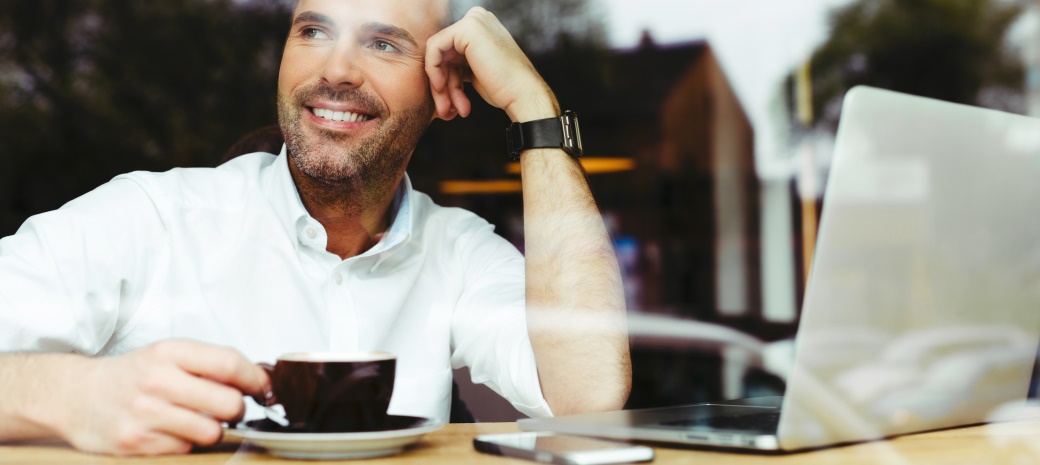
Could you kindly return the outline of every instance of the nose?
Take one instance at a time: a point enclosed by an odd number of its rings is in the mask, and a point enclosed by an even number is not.
[[[362,69],[359,62],[360,52],[356,45],[351,45],[348,40],[341,40],[330,52],[322,71],[322,79],[329,86],[333,88],[356,88],[361,86],[364,81]]]

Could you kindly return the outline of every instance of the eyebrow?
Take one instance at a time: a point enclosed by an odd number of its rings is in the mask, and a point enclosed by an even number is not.
[[[363,25],[363,30],[372,33],[396,38],[410,43],[414,46],[418,46],[417,42],[411,34],[406,30],[400,27],[378,22],[368,22]]]
[[[417,42],[411,34],[406,29],[393,25],[377,22],[368,22],[363,25],[362,29],[368,32],[396,38],[410,43],[414,46],[418,46]],[[293,21],[294,26],[301,23],[313,23],[332,26],[335,22],[330,17],[324,14],[312,11],[306,11],[299,14]]]
[[[293,26],[302,23],[316,23],[326,25],[331,25],[335,23],[329,16],[319,13],[311,11],[306,11],[299,14],[293,21]]]

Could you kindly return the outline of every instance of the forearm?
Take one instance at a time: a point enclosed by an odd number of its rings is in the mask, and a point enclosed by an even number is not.
[[[74,390],[83,380],[80,374],[84,365],[90,360],[80,356],[60,354],[0,354],[0,442],[59,438],[57,412],[64,403],[62,397],[70,390]]]
[[[622,409],[630,390],[631,375],[624,294],[616,258],[606,229],[579,164],[562,150],[543,149],[526,151],[521,159],[525,219],[528,328],[538,367],[543,394],[555,414]]]
[[[622,408],[631,385],[625,306],[619,268],[608,236],[579,164],[560,149],[527,150],[521,157],[526,245],[526,289],[528,329],[544,396],[555,414]],[[471,9],[462,20],[432,36],[427,43],[426,67],[437,116],[444,119],[469,115],[470,103],[462,84],[468,80],[486,102],[505,111],[514,123],[560,116],[560,107],[549,87],[503,25],[490,12],[478,7]]]

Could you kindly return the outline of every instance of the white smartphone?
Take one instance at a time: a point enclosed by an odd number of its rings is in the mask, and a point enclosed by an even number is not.
[[[553,433],[531,432],[520,433],[479,435],[472,442],[476,450],[484,453],[563,465],[589,465],[627,463],[653,461],[655,451],[649,447],[577,436],[559,435]]]

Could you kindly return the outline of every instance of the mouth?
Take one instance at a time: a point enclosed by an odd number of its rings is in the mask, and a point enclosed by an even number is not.
[[[353,111],[343,110],[314,106],[307,108],[311,114],[323,120],[334,122],[359,123],[370,121],[376,117],[373,115],[357,111]]]

